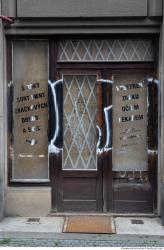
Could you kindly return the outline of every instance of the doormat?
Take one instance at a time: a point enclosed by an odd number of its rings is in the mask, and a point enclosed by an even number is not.
[[[113,217],[107,216],[94,216],[88,215],[90,216],[72,216],[66,217],[63,228],[63,232],[66,233],[84,233],[103,234],[112,234],[116,233],[115,231],[115,227]]]

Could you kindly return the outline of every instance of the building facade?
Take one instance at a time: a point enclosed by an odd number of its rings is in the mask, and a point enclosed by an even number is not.
[[[1,86],[0,99],[0,127],[1,131],[0,136],[1,145],[0,158],[0,209],[1,217],[6,216],[45,216],[52,212],[56,213],[77,212],[81,213],[150,214],[163,216],[163,192],[164,172],[163,159],[164,137],[163,128],[164,106],[163,93],[164,75],[163,62],[164,58],[163,25],[163,0],[104,0],[100,1],[60,0],[1,0],[0,47],[0,82]]]

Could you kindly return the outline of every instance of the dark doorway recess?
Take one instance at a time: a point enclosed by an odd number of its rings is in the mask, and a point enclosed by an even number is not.
[[[156,206],[157,182],[157,120],[158,115],[157,108],[157,86],[153,79],[149,82],[150,77],[154,76],[154,64],[149,63],[133,64],[84,64],[67,64],[62,63],[57,64],[56,79],[63,79],[62,84],[57,88],[60,128],[57,145],[61,150],[57,153],[50,154],[50,169],[52,188],[52,202],[54,211],[65,212],[101,212],[128,213],[153,213]],[[119,171],[114,169],[113,134],[118,127],[114,125],[113,118],[113,82],[114,77],[120,75],[124,78],[131,74],[134,81],[136,76],[136,83],[139,82],[138,76],[143,77],[143,81],[147,87],[146,98],[149,103],[146,116],[147,122],[146,133],[147,139],[147,149],[145,157],[147,166],[142,172],[138,166],[138,171],[131,170]],[[106,115],[103,109],[108,108]],[[71,123],[72,118],[77,124]],[[77,142],[75,135],[79,136]],[[89,97],[90,92],[94,96]],[[79,118],[77,112],[81,113]],[[87,159],[91,157],[91,162]],[[54,116],[51,113],[50,117]]]

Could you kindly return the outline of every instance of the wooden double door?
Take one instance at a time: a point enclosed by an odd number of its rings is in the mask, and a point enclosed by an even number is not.
[[[153,73],[147,70],[125,69],[80,69],[59,69],[56,82],[50,84],[50,149],[50,172],[52,187],[52,199],[53,209],[62,212],[121,212],[149,213],[154,211],[156,204],[157,157],[157,87],[154,81],[150,76]]]

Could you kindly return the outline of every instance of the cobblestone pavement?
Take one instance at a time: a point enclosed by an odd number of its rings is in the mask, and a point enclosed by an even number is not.
[[[74,240],[63,239],[58,240],[50,239],[0,239],[0,246],[19,247],[152,247],[163,248],[164,246],[164,240],[160,240],[160,238],[155,239],[151,240],[151,238],[143,238],[135,240],[136,239],[128,239],[126,238],[125,240],[121,239],[122,240],[111,240]]]

